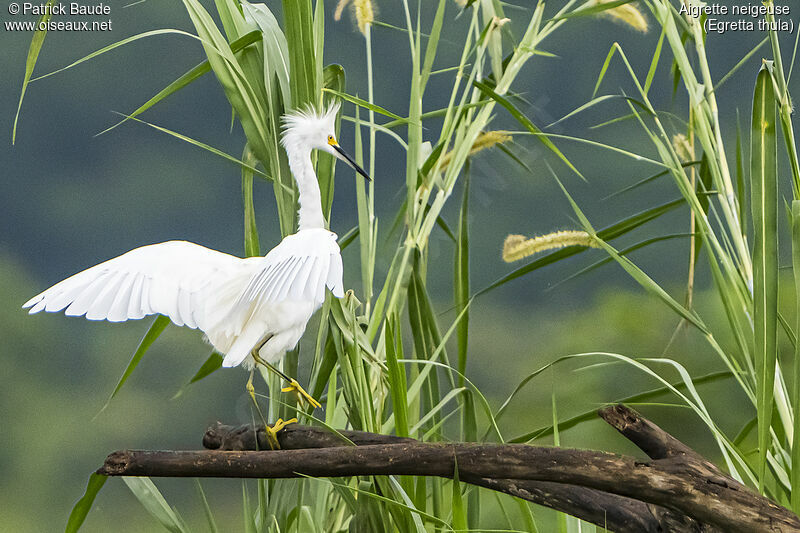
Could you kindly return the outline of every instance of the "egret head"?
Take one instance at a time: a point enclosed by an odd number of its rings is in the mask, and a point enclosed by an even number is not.
[[[340,147],[335,135],[335,119],[341,105],[337,103],[329,105],[323,112],[318,112],[312,108],[294,111],[283,116],[283,131],[282,144],[289,155],[300,153],[309,152],[314,149],[324,151],[345,162],[357,172],[367,179],[371,179],[365,171]]]

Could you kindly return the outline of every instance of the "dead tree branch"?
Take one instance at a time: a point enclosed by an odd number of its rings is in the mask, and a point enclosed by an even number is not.
[[[607,504],[620,510],[622,501],[612,497],[621,497],[670,510],[669,519],[684,520],[685,527],[669,529],[685,531],[709,531],[708,527],[731,532],[769,531],[800,531],[800,519],[786,509],[751,491],[723,473],[662,430],[627,408],[618,406],[601,411],[602,418],[655,458],[648,461],[596,451],[521,445],[421,443],[410,439],[397,442],[382,436],[353,432],[344,435],[358,446],[339,445],[340,439],[327,434],[324,444],[313,437],[321,430],[290,426],[282,433],[280,442],[284,449],[272,451],[237,451],[220,449],[201,451],[123,451],[112,453],[98,473],[106,475],[128,475],[190,477],[287,478],[302,476],[329,477],[380,475],[413,475],[451,477],[457,467],[462,481],[517,494],[538,494],[538,499],[566,497],[566,492],[547,492],[558,484],[594,491],[584,497],[599,494],[613,498],[598,504],[598,510],[608,514]],[[215,442],[229,447],[237,438],[243,448],[247,438],[255,449],[255,437],[252,428],[222,435],[218,426],[216,437],[207,435],[204,440],[209,446]],[[314,444],[303,449],[286,449],[292,446]],[[632,526],[618,531],[633,531]]]
[[[507,494],[569,514],[619,533],[662,533],[666,531],[679,531],[689,533],[711,532],[718,531],[675,511],[629,498],[583,487],[560,483],[541,481],[474,477],[469,480],[472,484]],[[282,449],[306,449],[339,446],[353,444],[361,446],[369,444],[394,444],[406,442],[418,442],[414,439],[356,431],[340,431],[346,440],[321,428],[292,424],[279,433],[278,438]],[[256,432],[251,424],[235,427],[219,423],[207,429],[203,439],[203,446],[208,449],[217,450],[249,451],[269,449],[263,425],[258,427]]]

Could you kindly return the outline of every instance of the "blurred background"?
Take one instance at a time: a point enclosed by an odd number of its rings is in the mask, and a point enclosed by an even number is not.
[[[113,325],[48,314],[29,316],[19,307],[30,297],[71,274],[141,245],[181,238],[236,255],[244,253],[239,167],[140,123],[130,122],[105,134],[94,136],[133,110],[204,57],[198,41],[170,34],[140,40],[29,86],[13,146],[11,134],[31,33],[0,30],[0,169],[0,504],[1,531],[50,531],[62,529],[72,506],[83,493],[87,478],[110,452],[119,448],[200,449],[203,430],[217,419],[232,424],[250,421],[245,372],[238,369],[217,372],[173,399],[210,353],[199,332],[170,326],[150,350],[118,396],[100,412],[152,319]],[[604,350],[639,358],[670,355],[699,377],[722,366],[691,331],[684,330],[669,344],[678,321],[611,263],[562,284],[558,283],[603,257],[602,252],[590,251],[510,283],[477,299],[471,308],[469,376],[497,408],[524,376],[565,354]],[[670,179],[658,180],[625,195],[606,197],[659,170],[608,151],[565,141],[555,141],[587,178],[586,183],[547,155],[535,139],[518,135],[512,149],[533,171],[529,172],[498,151],[486,151],[472,159],[471,252],[472,290],[479,290],[518,266],[501,262],[501,244],[508,233],[532,235],[579,227],[565,198],[543,163],[549,160],[597,229],[679,196]],[[628,111],[622,103],[603,104],[548,129],[544,127],[588,101],[611,44],[619,41],[640,78],[645,77],[659,32],[640,33],[604,17],[573,20],[543,43],[555,57],[533,57],[513,87],[526,101],[521,108],[539,126],[549,132],[586,137],[648,155],[652,149],[636,124],[625,122],[591,128]],[[500,426],[509,438],[551,423],[553,398],[562,419],[606,403],[659,385],[623,365],[580,370],[599,358],[563,363],[539,375],[517,398]],[[111,32],[49,32],[34,74],[48,73],[104,46],[144,31],[165,27],[193,31],[180,2],[111,2]],[[214,78],[208,75],[144,114],[143,119],[179,132],[238,157],[245,139],[238,127],[231,130],[231,110]],[[403,116],[407,113],[408,36],[392,28],[373,28],[376,103]],[[367,94],[363,39],[347,16],[334,23],[335,1],[326,1],[326,62],[344,65],[349,94]],[[378,136],[376,183],[378,213],[386,264],[398,237],[385,235],[401,201],[405,157],[390,138]],[[140,531],[158,528],[118,479],[108,482],[83,527],[87,531]],[[663,241],[632,254],[632,259],[682,302],[688,262],[688,240]],[[758,51],[717,93],[730,147],[735,139],[738,114],[746,131],[754,81],[762,56]],[[711,437],[687,409],[644,405],[640,410],[698,451],[716,459]],[[734,434],[752,415],[747,401],[724,380],[701,388],[701,394],[723,429]],[[440,232],[433,236],[429,280],[445,324],[452,321],[452,243]],[[707,36],[712,75],[718,80],[764,37],[760,34],[741,32]],[[588,422],[561,434],[561,445],[637,453],[602,422]],[[241,525],[241,481],[203,481],[219,523]],[[331,226],[340,236],[356,224],[354,179],[339,166]],[[192,526],[203,527],[202,511],[192,481],[158,479],[157,484]],[[664,54],[650,94],[655,107],[686,117],[686,95],[671,92],[670,58]],[[270,183],[256,183],[257,214],[264,251],[280,240]],[[688,211],[677,210],[618,242],[617,249],[657,235],[689,231]],[[448,35],[458,42],[467,25],[454,2],[448,10],[438,69],[457,64],[460,47],[448,48]],[[631,82],[618,60],[613,61],[599,94],[633,93]],[[452,78],[441,74],[431,82],[424,112],[446,105]],[[704,295],[709,279],[701,256],[695,303],[713,316],[717,301]],[[378,20],[403,27],[402,3],[379,0]],[[361,286],[355,245],[345,252],[345,286]],[[530,12],[510,6],[506,9],[515,35],[521,36]],[[515,122],[498,106],[492,128],[516,130]],[[353,125],[344,122],[340,142],[352,151]],[[444,217],[454,226],[458,201],[452,201]],[[794,35],[786,35],[783,51],[792,50]],[[280,3],[267,3],[281,21]],[[0,20],[10,20],[3,3]],[[432,140],[440,124],[431,121]]]

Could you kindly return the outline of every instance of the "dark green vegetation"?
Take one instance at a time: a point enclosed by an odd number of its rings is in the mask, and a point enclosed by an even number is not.
[[[270,45],[233,55],[254,29],[239,21],[235,3],[222,1],[205,9],[219,14],[216,31],[201,4],[187,0],[182,7],[140,4],[115,13],[115,34],[103,42],[96,36],[48,35],[36,72],[49,72],[136,32],[179,25],[228,57],[208,52],[213,70],[140,117],[238,157],[249,142],[242,159],[291,188],[273,124],[290,94],[293,105],[344,91],[408,118],[393,129],[409,148],[368,127],[351,142],[352,121],[392,124],[378,109],[345,104],[344,142],[357,146],[375,180],[371,188],[338,169],[335,194],[322,195],[340,237],[357,225],[360,233],[345,252],[346,283],[364,304],[333,302],[321,312],[323,331],[311,327],[301,347],[299,378],[318,394],[333,385],[338,408],[325,411],[328,424],[443,439],[526,439],[611,450],[621,442],[599,423],[546,427],[616,399],[716,372],[735,372],[676,394],[638,398],[644,411],[683,441],[786,505],[797,473],[789,469],[793,369],[787,335],[777,329],[779,299],[786,330],[794,324],[791,275],[776,286],[779,258],[758,252],[788,233],[786,208],[776,199],[798,181],[793,148],[788,159],[781,138],[791,139],[788,105],[775,105],[785,92],[793,42],[766,42],[749,57],[764,35],[734,34],[704,38],[660,1],[640,6],[654,27],[646,36],[589,15],[561,17],[553,6],[530,9],[504,8],[511,22],[499,29],[489,24],[498,6],[486,0],[460,14],[451,1],[425,3],[416,33],[417,6],[382,6],[378,21],[365,36],[331,20],[332,5],[285,1],[286,13],[271,5],[286,35],[292,68],[287,74],[268,61]],[[106,452],[119,447],[198,448],[204,426],[216,419],[237,423],[251,420],[240,371],[217,372],[170,400],[200,367],[210,351],[193,332],[167,328],[105,411],[95,419],[147,325],[102,326],[54,316],[27,318],[17,306],[50,282],[140,244],[181,237],[231,252],[262,252],[292,227],[292,197],[229,161],[133,121],[90,141],[89,136],[119,120],[107,108],[129,113],[205,57],[197,40],[175,35],[146,38],[28,86],[14,149],[8,148],[2,255],[3,420],[5,425],[3,503],[11,529],[60,527]],[[549,531],[552,514],[492,496],[481,498],[448,481],[353,480],[345,487],[314,480],[245,485],[204,481],[204,494],[220,529],[268,525],[272,513],[282,529],[343,525],[353,513],[364,527],[391,520],[403,530],[435,525],[530,529],[532,519]],[[468,297],[511,270],[499,261],[500,244],[507,233],[546,233],[560,228],[597,230],[605,251],[589,250],[500,286],[468,304]],[[108,482],[87,517],[86,530],[154,524],[120,483]],[[158,483],[192,529],[207,527],[202,498],[188,482]],[[515,130],[513,144],[494,148],[466,159],[481,130]],[[673,209],[629,234],[614,223],[679,198]],[[19,72],[29,36],[4,34],[18,54],[3,55],[4,72]],[[760,57],[772,58],[780,43],[786,66],[775,65],[772,97],[769,71],[756,80]],[[548,291],[543,289],[609,256],[618,262]],[[694,297],[685,304],[689,249],[699,252]],[[776,342],[780,347],[785,393],[771,395]],[[500,416],[497,411],[521,379],[556,360],[520,391]],[[774,108],[783,121],[749,131],[751,113],[768,117]],[[600,198],[661,172],[653,182],[603,202]],[[331,160],[319,158],[320,182],[332,185]],[[146,502],[151,485],[133,481],[131,488]],[[677,133],[686,135],[691,158],[672,142]],[[689,212],[694,212],[699,239],[691,246]],[[452,101],[454,70],[461,64],[464,75]],[[564,136],[585,137],[617,149],[574,142]],[[593,104],[553,127],[549,124],[588,102]],[[451,369],[402,359],[449,361]],[[273,415],[293,414],[292,406],[272,405]],[[283,74],[291,77],[291,91],[278,93]],[[749,196],[775,199],[750,209]],[[649,240],[627,258],[616,252]],[[21,78],[5,84],[5,94],[17,92]],[[12,103],[0,126],[12,129]],[[789,262],[789,240],[784,242],[781,267]],[[561,356],[602,350],[608,355]],[[229,135],[231,105],[238,116]],[[369,497],[378,487],[388,501]],[[437,158],[451,152],[446,170]],[[363,66],[370,53],[375,75]],[[577,525],[559,516],[563,529]],[[161,521],[175,520],[161,508]],[[570,2],[561,16],[580,6]]]

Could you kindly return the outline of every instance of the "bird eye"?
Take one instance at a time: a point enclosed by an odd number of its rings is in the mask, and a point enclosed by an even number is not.
[[[333,135],[328,135],[327,140],[329,145],[335,145],[336,143],[336,141]]]

